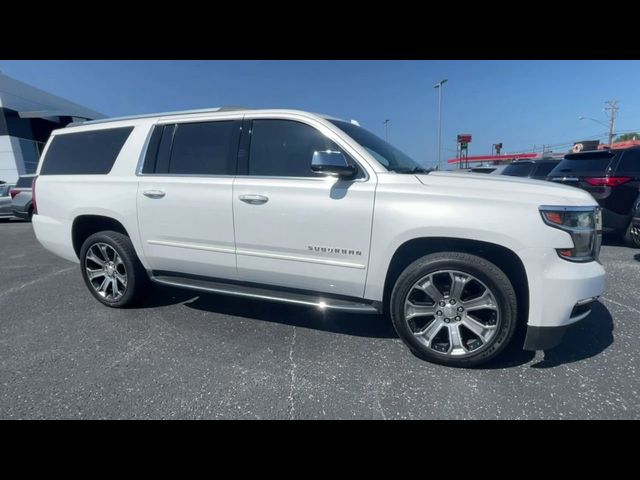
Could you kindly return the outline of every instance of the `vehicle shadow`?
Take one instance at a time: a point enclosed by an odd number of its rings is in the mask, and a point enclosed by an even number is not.
[[[560,365],[580,361],[592,357],[601,353],[613,343],[613,332],[614,328],[612,316],[606,307],[601,302],[596,302],[593,306],[591,315],[568,329],[561,344],[553,349],[545,351],[543,360],[530,366],[534,368],[550,368]]]
[[[182,304],[188,308],[216,314],[226,315],[353,336],[373,338],[398,338],[389,318],[384,315],[351,314],[338,312],[323,312],[312,308],[220,295],[203,293],[156,285],[138,308],[151,308]],[[559,346],[551,350],[545,351],[543,360],[532,365],[531,368],[551,368],[559,365],[583,360],[599,354],[613,343],[613,321],[610,313],[602,303],[596,302],[589,316],[570,328]],[[483,370],[511,368],[526,364],[535,358],[535,352],[522,350],[527,329],[521,327],[516,331],[514,339],[498,357],[476,368]]]
[[[596,302],[593,306],[591,315],[568,329],[560,345],[550,350],[545,351],[543,360],[531,365],[532,368],[550,368],[565,364],[583,360],[599,354],[613,343],[613,320],[607,308],[601,302]],[[522,350],[527,329],[522,325],[516,332],[513,340],[497,358],[475,368],[485,370],[509,368],[525,364],[534,359],[536,352]]]
[[[323,312],[311,307],[296,306],[250,299],[233,297],[224,295],[209,294],[161,286],[154,286],[151,294],[147,296],[140,306],[142,308],[152,308],[182,303],[185,307],[217,314],[235,316],[256,320],[355,336],[375,338],[398,338],[389,319],[383,315],[353,314],[337,312]]]
[[[634,254],[634,259],[639,262],[640,262],[640,253],[635,255]]]

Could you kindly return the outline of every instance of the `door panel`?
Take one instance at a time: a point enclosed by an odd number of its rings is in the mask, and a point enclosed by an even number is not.
[[[240,144],[241,169],[233,187],[233,203],[238,275],[241,280],[351,296],[363,296],[366,277],[375,187],[375,179],[367,177],[362,168],[353,180],[342,180],[311,172],[311,160],[315,150],[346,151],[336,142],[309,124],[286,119],[257,119],[245,128]],[[353,164],[354,160],[348,156],[347,161]]]
[[[217,120],[183,122],[156,126],[150,140],[138,185],[137,202],[139,228],[145,256],[152,269],[230,279],[237,279],[232,204],[233,180],[237,166],[237,156],[241,127],[241,119],[222,118]]]
[[[152,269],[231,279],[237,278],[232,210],[232,177],[174,177],[144,176],[140,178],[138,189],[138,213],[140,232],[145,256]],[[163,192],[164,196],[156,198],[145,196],[145,192]]]
[[[368,257],[375,185],[370,181],[344,181],[333,178],[315,179],[273,179],[237,177],[234,184],[233,193],[238,271],[241,280],[354,296],[363,296]],[[243,203],[240,197],[247,195],[259,195],[268,199],[264,204]]]

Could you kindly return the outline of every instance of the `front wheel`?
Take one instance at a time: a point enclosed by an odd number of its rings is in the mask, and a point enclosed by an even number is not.
[[[492,263],[480,257],[460,252],[443,252],[425,256],[413,262],[400,275],[392,291],[390,308],[393,324],[399,336],[415,355],[430,362],[460,367],[470,367],[484,363],[499,354],[512,338],[516,327],[517,309],[516,295],[512,285],[505,273]]]
[[[128,237],[118,232],[110,231],[104,231],[92,235],[86,239],[81,248],[80,254],[82,275],[86,285],[94,297],[103,304],[112,307],[118,308],[130,306],[141,297],[148,281],[148,277],[135,252],[133,245]]]

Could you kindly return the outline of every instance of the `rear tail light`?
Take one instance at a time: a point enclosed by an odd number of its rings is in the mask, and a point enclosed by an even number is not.
[[[19,190],[15,189],[11,189],[10,192],[11,199],[13,199],[19,192]]]
[[[632,177],[624,176],[617,176],[613,177],[593,177],[584,179],[589,185],[593,186],[597,186],[616,187],[630,181]]]
[[[36,197],[36,184],[38,177],[39,176],[34,176],[33,180],[32,181],[32,212],[34,215],[38,213]]]

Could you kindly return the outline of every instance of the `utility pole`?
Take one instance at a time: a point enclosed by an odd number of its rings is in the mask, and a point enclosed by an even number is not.
[[[617,100],[613,99],[613,100],[605,102],[608,106],[604,109],[610,111],[609,129],[608,138],[609,148],[611,148],[613,140],[614,132],[615,119],[618,109],[619,109]]]
[[[437,166],[436,170],[440,170],[441,166],[441,144],[442,122],[442,90],[443,84],[447,82],[447,79],[443,79],[433,86],[439,90],[438,113],[439,120],[438,133],[438,159]]]
[[[389,140],[388,131],[388,125],[390,121],[391,120],[387,119],[383,121],[385,128],[385,139],[388,143]]]

